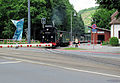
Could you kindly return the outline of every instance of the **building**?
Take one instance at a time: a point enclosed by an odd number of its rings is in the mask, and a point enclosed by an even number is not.
[[[117,19],[116,16],[117,16],[119,12],[117,10],[111,17],[111,23],[110,21],[111,29],[111,37],[117,37],[119,40],[119,44],[120,42],[120,18]]]
[[[93,33],[91,29],[91,41],[92,45],[94,40],[94,44],[99,44],[104,41],[109,41],[110,35],[110,33],[111,35],[110,30],[102,28],[96,27],[96,31],[97,30],[94,34],[94,31]],[[92,30],[92,27],[91,28]]]

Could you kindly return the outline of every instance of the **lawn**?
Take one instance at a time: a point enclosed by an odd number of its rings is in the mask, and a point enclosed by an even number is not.
[[[87,49],[77,48],[64,48],[64,50],[85,50]]]

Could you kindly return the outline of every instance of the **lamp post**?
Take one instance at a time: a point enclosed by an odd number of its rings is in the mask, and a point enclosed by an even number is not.
[[[72,20],[73,22],[72,17],[72,13],[74,12],[71,12],[71,42],[72,40]],[[76,15],[75,11],[73,16],[77,16]]]
[[[30,11],[30,0],[28,0],[28,31],[27,36],[28,44],[32,43],[31,42],[31,38],[30,40],[31,34],[31,24]]]

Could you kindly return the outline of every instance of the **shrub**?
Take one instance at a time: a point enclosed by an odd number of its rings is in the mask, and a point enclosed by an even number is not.
[[[117,37],[114,37],[110,38],[110,43],[109,41],[110,45],[114,46],[118,46],[119,45],[119,41]]]
[[[4,43],[0,41],[0,44],[2,44]]]
[[[7,40],[3,40],[5,45],[6,43],[7,45]]]
[[[110,43],[108,41],[104,41],[103,40],[102,45],[108,45]]]

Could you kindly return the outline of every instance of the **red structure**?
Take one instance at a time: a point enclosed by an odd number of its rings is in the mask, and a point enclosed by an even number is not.
[[[93,44],[93,40],[94,40],[94,44],[99,44],[103,41],[109,41],[110,35],[111,35],[111,31],[107,29],[99,28],[97,26],[96,30],[97,28],[97,32],[95,33],[94,34],[91,29],[91,43]],[[94,38],[95,39],[93,39],[93,38]]]

